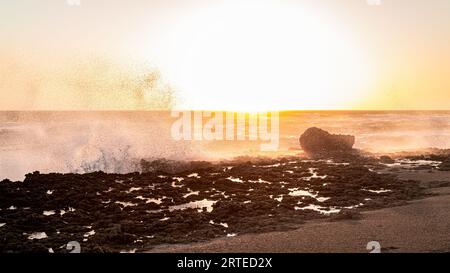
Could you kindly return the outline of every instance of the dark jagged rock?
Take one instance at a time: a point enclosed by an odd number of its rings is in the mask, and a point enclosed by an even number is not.
[[[194,161],[188,162],[160,159],[149,161],[143,159],[140,161],[140,165],[142,172],[146,173],[148,172],[153,173],[160,172],[170,174],[175,174],[184,172],[192,170],[201,170],[211,168],[212,164],[210,162],[202,161]]]
[[[450,160],[448,157],[446,160],[441,163],[438,167],[439,167],[439,170],[444,171],[450,171]]]
[[[316,127],[313,127],[306,130],[300,137],[299,141],[302,148],[305,152],[313,154],[317,153],[338,152],[345,152],[352,151],[353,146],[355,142],[355,137],[350,135],[339,135],[331,134],[326,131]]]
[[[358,211],[356,211],[348,209],[342,209],[338,214],[330,216],[330,221],[352,220],[359,220],[362,218],[362,214]]]
[[[391,164],[395,163],[395,160],[388,156],[381,156],[380,158],[380,162],[386,164]]]

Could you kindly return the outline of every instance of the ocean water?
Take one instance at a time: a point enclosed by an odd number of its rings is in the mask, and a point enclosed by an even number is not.
[[[383,153],[416,150],[427,148],[450,148],[450,111],[305,111],[280,112],[279,148],[277,152],[262,152],[259,145],[264,141],[201,141],[175,140],[171,134],[171,127],[177,118],[171,117],[170,112],[144,111],[136,112],[11,112],[2,111],[0,115],[0,179],[22,180],[25,174],[37,170],[44,173],[53,172],[87,172],[99,170],[122,173],[140,171],[139,159],[154,159],[163,158],[177,160],[218,160],[245,155],[276,155],[297,153],[301,152],[298,141],[300,134],[309,127],[316,126],[334,133],[356,135],[355,147],[367,151]]]

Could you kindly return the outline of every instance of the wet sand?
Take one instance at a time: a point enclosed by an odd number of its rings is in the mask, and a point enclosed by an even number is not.
[[[381,252],[450,252],[450,187],[444,187],[430,190],[435,196],[409,202],[407,205],[364,212],[362,220],[349,220],[337,222],[331,222],[324,220],[315,220],[300,226],[296,230],[258,234],[248,234],[231,238],[223,238],[204,243],[184,245],[161,246],[154,248],[150,252],[292,252],[296,253],[313,252],[369,252],[366,248],[368,241],[378,241],[381,246]],[[447,180],[450,178],[446,172]]]

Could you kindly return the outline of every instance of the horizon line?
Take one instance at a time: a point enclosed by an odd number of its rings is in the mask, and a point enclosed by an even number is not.
[[[6,110],[0,109],[0,112],[155,112],[174,111],[181,112],[185,111],[204,112],[238,112],[242,113],[273,112],[446,112],[450,111],[450,109],[297,109],[275,110],[258,110],[254,111],[252,110],[248,111],[236,110],[222,110],[200,109],[57,109],[53,110],[45,109],[29,109],[25,110],[19,109]]]

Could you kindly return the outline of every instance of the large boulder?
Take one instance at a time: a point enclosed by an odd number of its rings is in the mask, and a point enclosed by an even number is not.
[[[381,156],[380,159],[380,163],[387,164],[394,164],[395,162],[396,161],[389,156]]]
[[[351,151],[353,146],[355,142],[355,137],[350,135],[339,135],[331,134],[326,131],[316,127],[313,127],[308,129],[301,135],[299,140],[302,148],[305,152],[310,153],[340,152]]]

